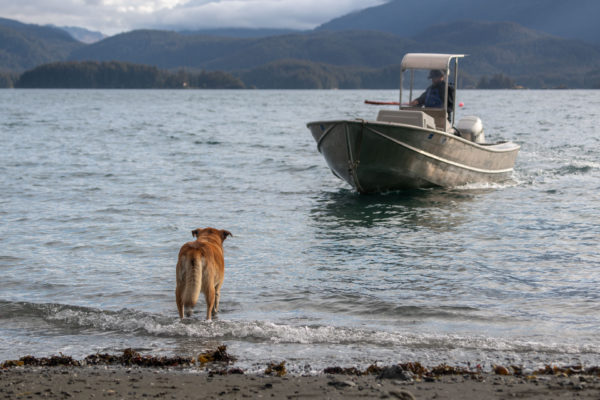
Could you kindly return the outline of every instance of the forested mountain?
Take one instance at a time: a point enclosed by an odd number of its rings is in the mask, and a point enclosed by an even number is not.
[[[165,31],[140,30],[117,35],[94,44],[76,50],[70,55],[70,60],[115,60],[156,65],[161,68],[191,67],[196,68],[231,70],[248,69],[281,59],[295,59],[339,65],[378,67],[399,62],[407,49],[414,49],[418,47],[415,41],[403,39],[394,35],[378,32],[345,31],[339,32],[315,32],[274,36],[263,38],[229,38],[201,35],[186,35]]]
[[[247,86],[265,89],[276,89],[284,87],[291,89],[328,89],[332,88],[347,89],[359,89],[363,88],[376,89],[397,88],[399,84],[399,66],[392,66],[380,68],[337,66],[300,60],[280,60],[249,70],[242,71],[238,73],[241,79]]]
[[[480,77],[502,73],[511,76],[518,84],[530,87],[589,87],[585,80],[586,72],[600,68],[600,49],[584,42],[560,38],[523,27],[515,23],[501,22],[457,22],[430,27],[408,40],[392,34],[372,31],[323,31],[258,38],[226,38],[210,36],[183,35],[173,32],[144,30],[122,34],[74,51],[70,58],[74,60],[114,60],[153,65],[166,69],[183,67],[230,71],[242,76],[255,76],[260,71],[273,70],[274,65],[289,68],[296,59],[298,69],[321,64],[329,73],[342,67],[352,68],[352,74],[356,73],[357,68],[378,69],[399,64],[404,54],[408,52],[450,52],[470,54],[462,63],[464,73],[472,78],[467,80],[472,86]],[[287,71],[281,71],[281,79]]]
[[[404,37],[413,37],[431,26],[453,22],[466,21],[513,22],[525,27],[565,38],[578,39],[591,43],[600,44],[600,25],[597,20],[600,15],[600,0],[451,0],[393,0],[388,3],[339,17],[320,26],[316,30],[346,30],[350,29],[373,30],[388,32]]]
[[[525,28],[515,23],[473,22],[456,22],[431,27],[413,38],[419,43],[427,43],[427,51],[436,52],[454,52],[468,54],[461,64],[464,71],[474,76],[484,76],[502,73],[513,78],[518,84],[533,88],[562,86],[590,88],[589,72],[600,69],[600,47],[590,45],[578,40],[560,38]],[[598,87],[597,82],[591,86]]]
[[[90,60],[103,61],[116,60],[135,63],[155,65],[161,68],[192,67],[202,68],[208,63],[242,49],[254,40],[237,39],[200,35],[186,35],[170,31],[146,30],[135,30],[110,37],[104,40],[81,48],[71,53],[70,60]]]
[[[75,61],[116,62],[148,65],[163,70],[225,71],[242,79],[247,87],[270,88],[300,87],[305,88],[363,88],[396,87],[400,61],[406,52],[436,52],[469,54],[461,63],[461,85],[474,88],[480,82],[513,82],[517,85],[533,88],[555,87],[600,88],[600,26],[595,20],[600,12],[600,0],[573,0],[569,2],[550,0],[424,0],[417,1],[393,0],[388,3],[337,18],[313,31],[303,32],[256,30],[218,30],[178,33],[174,31],[138,30],[119,34],[89,45],[76,41],[60,29],[25,24],[0,18],[0,85],[10,86],[21,72],[39,65],[59,61]]]
[[[74,50],[85,45],[73,39],[67,32],[60,29],[51,27],[45,27],[37,25],[23,24],[17,21],[0,18],[0,70],[7,70],[20,71],[34,67],[43,63],[64,59]]]

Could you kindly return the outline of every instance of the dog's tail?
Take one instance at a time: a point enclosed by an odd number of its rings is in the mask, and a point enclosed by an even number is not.
[[[204,258],[200,253],[190,254],[188,259],[183,262],[189,263],[186,273],[184,290],[182,294],[182,299],[183,311],[188,318],[192,315],[194,307],[197,303],[202,286],[202,278],[204,266]]]

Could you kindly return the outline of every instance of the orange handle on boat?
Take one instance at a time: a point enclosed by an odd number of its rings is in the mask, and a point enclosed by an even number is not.
[[[364,102],[365,104],[378,105],[400,105],[400,103],[398,102],[385,102],[377,101],[365,100]]]
[[[377,101],[365,100],[364,102],[365,104],[378,105],[397,105],[408,106],[411,104],[407,103],[402,103],[392,101],[388,102]]]

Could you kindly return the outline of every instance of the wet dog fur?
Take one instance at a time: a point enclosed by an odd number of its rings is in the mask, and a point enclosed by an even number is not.
[[[180,318],[192,315],[194,307],[198,300],[200,292],[204,293],[207,307],[206,319],[211,320],[213,312],[218,313],[220,290],[224,280],[224,257],[222,244],[227,237],[233,235],[228,231],[208,227],[193,230],[192,235],[197,239],[184,244],[180,249],[176,269],[176,289],[175,293],[177,306]]]

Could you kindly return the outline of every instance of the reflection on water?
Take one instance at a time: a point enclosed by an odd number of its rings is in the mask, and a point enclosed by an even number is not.
[[[433,189],[421,189],[381,194],[361,195],[350,190],[341,190],[337,192],[325,192],[315,199],[315,204],[310,213],[316,227],[323,227],[325,233],[333,229],[337,235],[346,228],[350,229],[358,227],[367,228],[373,228],[382,225],[403,230],[441,229],[446,230],[454,228],[461,224],[468,211],[469,203],[475,200],[482,194],[481,190],[475,191],[457,190],[437,188]]]

